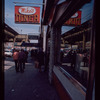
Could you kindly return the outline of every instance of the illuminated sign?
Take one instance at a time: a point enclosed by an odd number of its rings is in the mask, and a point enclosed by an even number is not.
[[[15,6],[15,23],[16,23],[20,24],[18,23],[29,24],[39,24],[40,22],[40,7],[34,7],[20,6]]]
[[[70,16],[72,17],[63,24],[65,25],[74,26],[81,25],[81,11],[77,11],[73,16]]]

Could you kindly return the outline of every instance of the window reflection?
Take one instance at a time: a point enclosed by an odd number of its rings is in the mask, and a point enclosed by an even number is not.
[[[86,4],[79,10],[81,13],[81,18],[78,23],[78,25],[75,21],[75,19],[72,19],[73,17],[66,22],[68,24],[64,24],[64,26],[62,26],[62,31],[63,33],[61,35],[61,42],[60,57],[60,61],[62,68],[68,72],[77,80],[85,87],[87,87],[88,76],[89,72],[90,53],[91,44],[90,39],[91,41],[91,24],[93,8],[93,0],[91,2]],[[74,14],[74,18],[76,15],[77,14]],[[81,23],[80,25],[80,21],[81,19]]]

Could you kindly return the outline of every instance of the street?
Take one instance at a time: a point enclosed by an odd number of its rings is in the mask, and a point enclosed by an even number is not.
[[[29,56],[28,61],[28,63],[26,63],[25,69],[24,73],[19,73],[21,72],[16,73],[13,59],[8,57],[5,60],[4,65],[5,63],[4,69],[5,73],[4,78],[4,93],[5,91],[4,96],[5,100],[60,100],[56,90],[54,86],[49,84],[48,77],[48,76],[47,72],[43,72],[39,73],[38,68],[37,70],[34,66],[34,62]]]

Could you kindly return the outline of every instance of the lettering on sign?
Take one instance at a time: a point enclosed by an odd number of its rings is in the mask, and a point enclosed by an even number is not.
[[[64,25],[73,26],[81,25],[81,11],[77,11],[72,17],[71,15],[71,18],[64,23]]]
[[[71,18],[65,23],[68,25],[80,25],[81,23],[81,18]]]
[[[15,23],[19,23],[32,24],[39,24],[40,22],[40,7],[27,7],[19,6],[15,6]]]
[[[35,8],[31,7],[20,7],[19,9],[19,13],[22,14],[27,15],[31,15],[35,13],[36,12]]]

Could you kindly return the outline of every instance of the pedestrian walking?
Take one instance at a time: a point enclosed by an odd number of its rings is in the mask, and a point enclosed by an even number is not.
[[[15,50],[13,54],[13,59],[15,63],[15,69],[17,73],[19,70],[19,64],[18,60],[19,52],[18,50]]]
[[[38,57],[39,65],[39,72],[41,72],[41,66],[44,65],[44,53],[42,48],[41,47],[38,53]]]
[[[21,49],[21,52],[20,50],[18,58],[19,62],[19,67],[21,72],[24,72],[25,66],[25,62],[26,54],[25,54],[23,49]]]
[[[88,57],[88,53],[85,49],[83,52],[83,57],[84,67],[88,67],[88,60],[89,62]]]
[[[62,64],[63,60],[64,52],[61,50],[60,53],[60,61]]]
[[[26,54],[25,61],[27,64],[28,55],[28,51],[26,50],[23,52]]]
[[[76,52],[74,50],[72,53],[72,57],[71,66],[73,69],[74,70],[75,70],[76,58]]]

